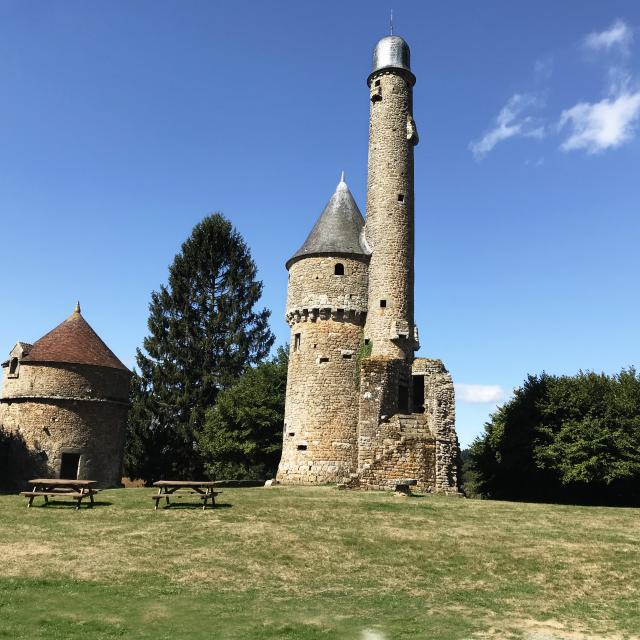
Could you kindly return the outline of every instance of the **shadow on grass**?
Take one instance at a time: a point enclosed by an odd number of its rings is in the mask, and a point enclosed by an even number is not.
[[[70,507],[75,509],[77,505],[75,500],[49,498],[49,502],[41,502],[32,504],[31,508],[51,508]],[[79,508],[88,508],[112,506],[114,502],[100,500],[93,503],[93,504],[83,501]]]
[[[171,502],[173,503],[163,505],[162,508],[163,510],[170,509],[179,509],[183,508],[188,509],[198,509],[202,510],[202,505],[194,502]],[[206,508],[207,511],[211,510],[215,510],[221,508],[232,508],[234,505],[227,503],[217,503],[213,506],[208,505]]]

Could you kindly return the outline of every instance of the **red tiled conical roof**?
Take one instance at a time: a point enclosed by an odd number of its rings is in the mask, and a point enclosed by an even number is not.
[[[108,367],[129,371],[95,332],[82,316],[78,304],[71,316],[51,331],[34,343],[27,356],[23,358],[23,363],[34,362],[60,362]]]

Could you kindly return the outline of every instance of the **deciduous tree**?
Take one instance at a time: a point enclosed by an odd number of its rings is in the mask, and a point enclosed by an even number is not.
[[[215,406],[207,411],[205,426],[199,440],[199,446],[205,459],[205,467],[209,475],[218,479],[262,479],[274,477],[281,454],[288,358],[287,350],[281,347],[273,359],[246,370],[234,385],[221,392]]]
[[[577,376],[530,376],[510,401],[496,411],[485,426],[485,433],[472,444],[469,455],[468,474],[470,491],[487,497],[510,499],[589,502],[611,504],[640,503],[640,375],[631,367],[613,376],[582,371]]]

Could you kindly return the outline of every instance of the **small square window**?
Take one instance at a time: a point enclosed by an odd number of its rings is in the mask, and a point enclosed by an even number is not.
[[[398,194],[398,198],[397,196],[398,202],[404,202],[404,194]]]
[[[381,83],[380,80],[376,80],[374,83],[374,86],[379,87]]]
[[[387,303],[386,299],[381,299],[380,302],[380,308],[386,308],[387,304]]]
[[[321,357],[320,356],[319,361],[320,364],[327,363],[329,362],[329,358],[327,357]]]

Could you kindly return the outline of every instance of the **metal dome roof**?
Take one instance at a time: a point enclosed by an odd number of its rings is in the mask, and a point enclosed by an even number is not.
[[[361,244],[360,239],[364,223],[362,215],[342,175],[336,190],[323,211],[303,245],[286,263],[287,270],[296,261],[303,257],[313,255],[354,255],[367,256],[368,254]]]
[[[402,38],[396,35],[389,35],[380,39],[374,48],[373,52],[372,67],[372,73],[385,69],[391,68],[400,69],[407,73],[412,82],[415,83],[415,77],[411,71],[410,64],[410,49],[406,41]]]

